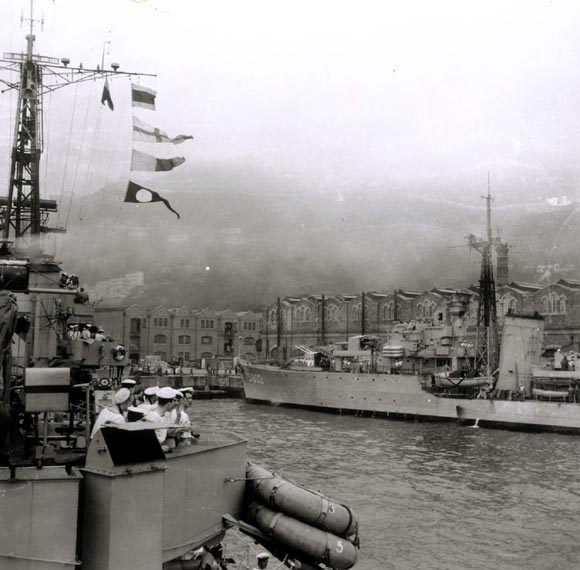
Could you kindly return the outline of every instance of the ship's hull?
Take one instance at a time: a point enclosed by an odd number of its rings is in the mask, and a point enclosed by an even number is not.
[[[272,366],[243,363],[245,397],[248,402],[315,409],[325,411],[392,418],[452,421],[487,427],[580,433],[580,404],[531,400],[473,399],[436,395],[424,389],[418,376],[401,374],[366,374],[287,370]]]

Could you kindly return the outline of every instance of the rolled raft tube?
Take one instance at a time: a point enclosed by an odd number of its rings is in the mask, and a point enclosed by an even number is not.
[[[357,542],[358,528],[358,520],[353,511],[347,506],[337,503],[317,492],[293,483],[274,473],[249,462],[247,469],[247,477],[255,494],[260,501],[276,510],[317,528],[328,531],[338,536]]]
[[[347,570],[355,564],[358,553],[357,548],[348,540],[309,525],[284,514],[280,512],[276,512],[254,501],[247,509],[247,516],[248,522],[270,537],[299,559],[304,558],[311,562],[322,563],[335,570]]]

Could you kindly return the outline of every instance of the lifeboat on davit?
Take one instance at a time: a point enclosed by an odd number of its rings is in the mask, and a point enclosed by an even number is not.
[[[356,563],[358,552],[358,519],[350,508],[327,497],[318,492],[292,482],[277,474],[250,463],[247,469],[249,499],[250,503],[246,510],[246,520],[257,529],[280,550],[308,564],[323,564],[327,567],[339,570],[347,570]]]

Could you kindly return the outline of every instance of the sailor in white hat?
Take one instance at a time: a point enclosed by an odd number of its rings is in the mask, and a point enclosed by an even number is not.
[[[103,408],[99,414],[96,420],[91,433],[91,440],[100,428],[107,424],[116,424],[125,423],[124,411],[131,405],[131,393],[129,389],[125,388],[121,388],[114,394],[112,406]]]
[[[170,387],[163,387],[158,389],[157,394],[157,403],[150,410],[154,411],[163,418],[167,415],[166,421],[170,422],[170,412],[176,405],[175,399],[177,391]]]
[[[190,428],[190,420],[188,414],[184,411],[183,404],[185,400],[183,391],[180,390],[176,390],[175,399],[176,406],[169,412],[169,419],[170,423],[186,428]],[[179,433],[179,440],[185,445],[190,445],[192,437],[191,432],[186,430]]]
[[[157,393],[159,389],[158,385],[153,387],[149,387],[144,390],[143,394],[144,400],[138,407],[148,411],[154,406],[157,401]]]

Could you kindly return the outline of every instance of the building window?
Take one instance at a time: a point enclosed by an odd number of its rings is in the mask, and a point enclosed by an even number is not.
[[[211,319],[202,319],[201,322],[201,328],[204,329],[209,329],[214,327],[214,321]]]
[[[546,297],[545,295],[541,300],[542,304],[542,314],[559,314],[563,315],[566,314],[566,299],[565,295],[558,295],[557,293],[553,292]]]
[[[500,304],[501,309],[503,314],[505,315],[509,313],[515,313],[517,310],[517,306],[518,302],[516,298],[509,293],[501,297]]]
[[[180,335],[178,338],[178,344],[183,345],[187,345],[191,344],[191,337],[188,335]]]
[[[243,340],[243,344],[249,346],[253,346],[254,344],[254,339],[251,337],[245,337]]]
[[[166,342],[166,336],[162,334],[158,334],[154,336],[154,343],[157,344],[165,344]]]
[[[154,354],[159,357],[162,361],[166,361],[166,353],[162,351],[156,351]]]
[[[190,361],[190,353],[188,352],[178,352],[178,354],[177,355],[180,360],[185,363]]]
[[[136,335],[131,335],[129,341],[131,349],[132,350],[137,350],[138,352],[140,345],[140,336]]]
[[[139,318],[131,318],[130,321],[130,334],[139,334],[141,331],[141,319]]]
[[[190,324],[190,320],[188,319],[181,319],[180,322],[180,328],[184,329],[185,328],[189,328]]]
[[[212,344],[213,340],[214,339],[210,336],[202,336],[201,339],[201,344]]]
[[[154,327],[168,327],[168,318],[159,318],[157,317],[153,319],[153,323]]]

